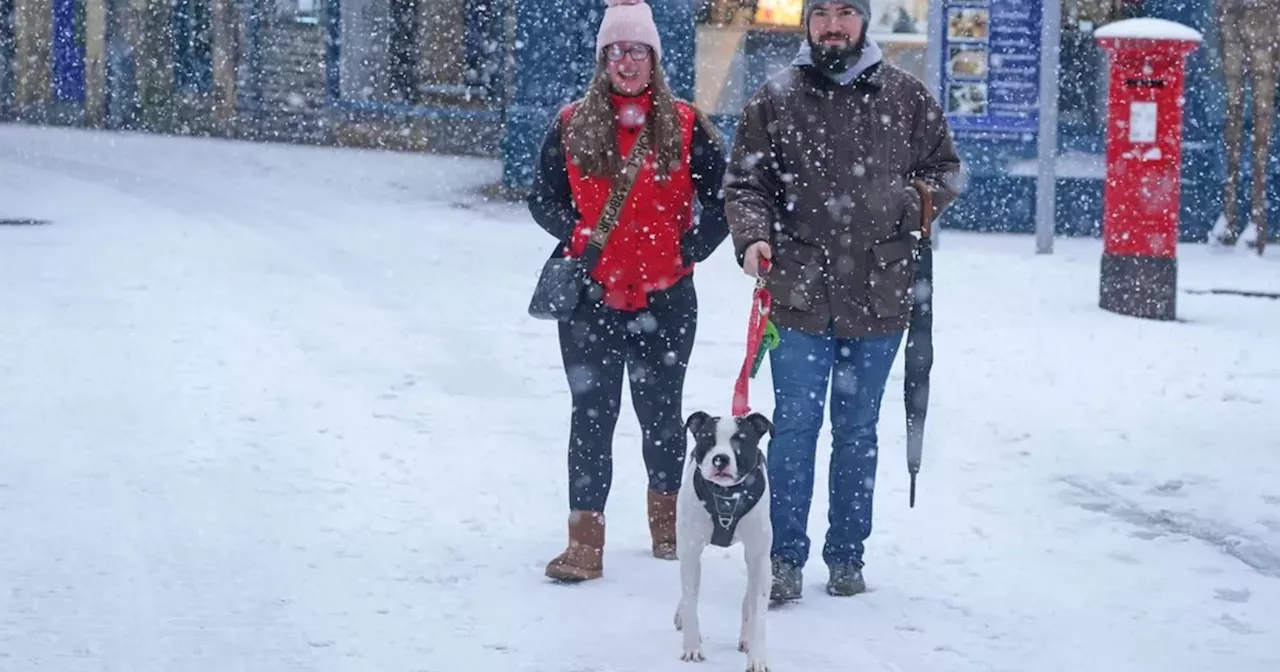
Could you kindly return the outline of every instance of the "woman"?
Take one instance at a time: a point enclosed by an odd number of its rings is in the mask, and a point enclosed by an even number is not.
[[[570,505],[568,548],[546,566],[547,576],[567,582],[600,578],[603,569],[604,511],[612,480],[612,440],[619,412],[624,372],[629,374],[632,402],[643,431],[643,455],[649,475],[648,509],[653,555],[666,559],[675,558],[675,503],[687,447],[682,412],[684,378],[696,332],[697,298],[692,279],[693,264],[705,260],[728,235],[721,192],[725,163],[724,149],[714,128],[693,105],[673,98],[661,66],[662,45],[649,8],[642,0],[611,0],[597,36],[597,69],[585,97],[561,109],[544,141],[528,202],[534,220],[561,243],[565,256],[583,255],[615,186],[627,195],[592,272],[586,294],[570,321],[559,322],[559,341],[573,402],[568,458]],[[624,166],[643,131],[650,148],[627,194]],[[695,222],[694,201],[702,205]]]

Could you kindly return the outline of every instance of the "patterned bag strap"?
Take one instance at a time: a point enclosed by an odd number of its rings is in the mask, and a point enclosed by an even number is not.
[[[633,146],[622,171],[621,178],[611,190],[609,198],[602,212],[583,255],[583,259],[588,273],[599,262],[610,233],[616,226],[623,206],[634,185],[650,146],[651,133],[650,126],[646,124]]]

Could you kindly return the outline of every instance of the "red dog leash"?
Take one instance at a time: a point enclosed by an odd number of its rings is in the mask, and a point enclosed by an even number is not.
[[[753,296],[747,335],[747,352],[735,385],[732,406],[732,415],[736,418],[741,418],[750,413],[749,394],[749,383],[756,358],[762,343],[768,324],[771,301],[771,293],[766,287],[765,276],[769,268],[769,260],[761,259],[759,263],[759,271]]]

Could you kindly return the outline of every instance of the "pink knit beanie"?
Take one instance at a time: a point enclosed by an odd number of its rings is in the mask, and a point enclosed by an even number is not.
[[[616,42],[628,41],[645,44],[652,48],[657,59],[661,60],[662,51],[660,37],[652,16],[651,8],[642,0],[606,0],[607,8],[597,35],[596,51],[597,55],[607,46]]]

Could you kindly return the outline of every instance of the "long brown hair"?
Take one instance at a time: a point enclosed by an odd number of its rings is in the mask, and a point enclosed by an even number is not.
[[[566,127],[566,143],[569,157],[586,175],[606,177],[612,181],[619,178],[623,159],[619,148],[614,110],[610,98],[611,88],[606,57],[603,53],[599,56],[595,73],[584,97],[578,101]],[[654,149],[657,173],[664,177],[677,169],[683,159],[683,140],[675,98],[670,89],[660,62],[655,60],[650,83],[651,110],[645,122],[650,127],[651,145]]]

